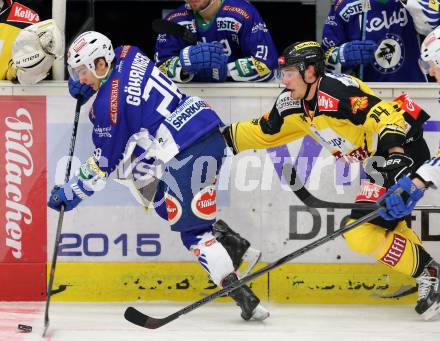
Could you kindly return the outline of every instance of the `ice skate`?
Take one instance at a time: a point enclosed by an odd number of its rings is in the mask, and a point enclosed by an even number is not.
[[[415,278],[418,285],[418,293],[419,297],[415,308],[416,312],[421,315],[424,320],[430,320],[434,318],[440,314],[440,273],[439,264],[432,260],[425,268],[419,277]]]
[[[259,299],[246,284],[242,286],[233,291],[229,294],[235,301],[242,311],[240,316],[245,320],[253,320],[262,321],[266,319],[270,315],[268,311],[261,305]],[[229,285],[238,280],[236,273],[230,273],[223,281],[223,286],[225,287]]]
[[[251,247],[249,242],[234,231],[222,220],[218,220],[213,227],[213,232],[217,240],[225,247],[233,262],[235,272],[236,271],[238,278],[242,278],[251,272],[261,258],[261,251],[258,250]]]

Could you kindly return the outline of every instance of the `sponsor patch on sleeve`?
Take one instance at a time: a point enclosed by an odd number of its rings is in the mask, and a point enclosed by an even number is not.
[[[109,101],[110,120],[113,125],[116,125],[118,122],[119,97],[120,91],[120,80],[118,79],[113,79],[111,82],[110,89],[111,87]]]
[[[359,96],[354,97],[350,97],[350,103],[353,115],[354,114],[355,114],[359,111],[361,111],[367,108],[368,106],[368,97],[364,96]]]
[[[386,193],[386,188],[382,186],[369,182],[371,181],[363,180],[361,184],[359,192],[356,197],[355,201],[358,202],[376,202],[380,197]]]

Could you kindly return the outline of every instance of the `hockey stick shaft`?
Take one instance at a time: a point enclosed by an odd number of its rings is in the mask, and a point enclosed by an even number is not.
[[[286,181],[291,189],[302,203],[307,206],[311,208],[320,208],[343,209],[358,209],[373,210],[377,208],[377,204],[346,203],[348,202],[333,202],[321,200],[310,193],[298,177],[295,167],[291,164],[285,164],[283,168],[283,177]],[[419,205],[414,208],[414,210],[423,210],[440,211],[440,207],[432,205]]]
[[[376,209],[358,220],[338,230],[315,241],[307,245],[248,275],[235,282],[232,284],[201,299],[164,318],[155,318],[147,316],[136,309],[132,307],[128,307],[124,315],[127,320],[139,326],[151,329],[159,328],[185,314],[186,314],[219,297],[224,296],[246,283],[253,280],[270,271],[288,262],[345,233],[364,223],[368,222],[379,216],[379,209]]]
[[[184,41],[192,45],[197,44],[197,38],[190,30],[185,27],[174,22],[169,21],[162,19],[155,19],[152,23],[152,28],[154,32],[161,34],[169,34],[182,39]]]
[[[45,337],[47,330],[49,326],[49,309],[52,292],[53,285],[58,254],[59,250],[60,239],[63,221],[64,213],[64,207],[62,204],[59,214],[57,227],[55,240],[54,251],[53,251],[51,267],[47,289],[44,322],[44,330],[42,336]],[[75,114],[73,128],[70,142],[68,160],[66,167],[65,178],[65,183],[69,181],[72,162],[75,146],[80,113],[82,103],[82,99],[78,99],[76,103]]]
[[[362,13],[361,32],[361,41],[365,41],[366,37],[367,12],[371,7],[370,0],[363,0],[362,3]],[[364,79],[364,66],[365,65],[361,64],[359,70],[359,79],[362,80]]]

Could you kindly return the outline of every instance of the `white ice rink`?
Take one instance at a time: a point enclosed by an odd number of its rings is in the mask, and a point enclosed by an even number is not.
[[[238,307],[225,303],[209,303],[156,330],[149,330],[138,327],[127,322],[123,316],[127,303],[55,303],[51,305],[50,314],[51,322],[47,340],[109,341],[116,340],[156,340],[161,341],[170,340],[181,341],[188,340],[231,341],[235,340],[246,341],[280,341],[284,340],[299,341],[320,340],[324,341],[367,340],[383,341],[396,340],[426,341],[431,340],[440,341],[440,320],[429,322],[422,322],[410,306],[326,305],[285,305],[265,304],[271,310],[271,317],[263,322],[247,322],[240,320]],[[21,340],[41,340],[44,307],[44,303],[16,303],[0,302],[0,340],[10,341]],[[185,303],[154,303],[133,303],[132,305],[145,313],[155,317],[164,317],[184,307]],[[28,324],[33,327],[32,333],[26,335],[17,331],[18,323]]]

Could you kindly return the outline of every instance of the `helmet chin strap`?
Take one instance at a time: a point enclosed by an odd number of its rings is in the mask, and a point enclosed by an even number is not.
[[[217,0],[210,0],[209,4],[203,9],[197,12],[200,14],[201,14],[208,10],[216,1]],[[187,0],[185,0],[186,2],[186,6],[185,4],[186,9],[191,10],[191,7]]]
[[[311,87],[311,85],[314,83],[305,83],[307,84],[307,88],[304,96],[302,99],[304,100],[308,97]]]
[[[310,92],[311,88],[311,86],[317,82],[319,78],[320,77],[316,77],[315,81],[314,81],[310,83],[306,82],[304,75],[304,72],[302,72],[301,75],[303,80],[306,85],[307,83],[307,88],[305,94],[302,99],[305,100],[308,96]]]
[[[208,10],[216,1],[217,0],[210,0],[210,3],[203,9],[199,11],[199,14],[201,14]]]

